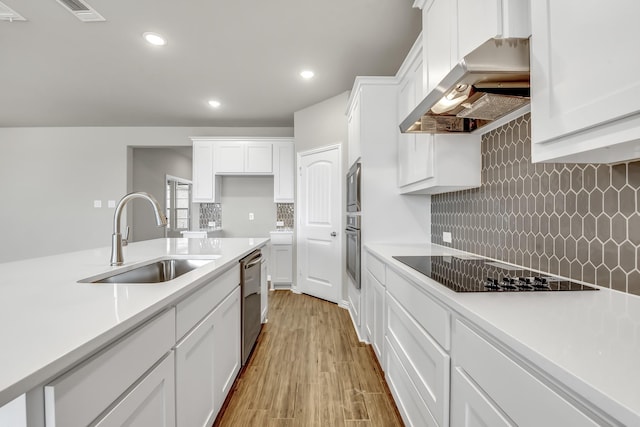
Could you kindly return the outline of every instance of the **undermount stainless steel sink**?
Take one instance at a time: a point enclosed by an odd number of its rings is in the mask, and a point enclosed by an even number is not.
[[[168,258],[159,260],[143,265],[130,268],[120,269],[88,278],[79,281],[79,283],[118,283],[129,284],[133,283],[144,284],[151,284],[167,282],[176,278],[195,269],[204,266],[220,256],[213,256],[205,259]]]

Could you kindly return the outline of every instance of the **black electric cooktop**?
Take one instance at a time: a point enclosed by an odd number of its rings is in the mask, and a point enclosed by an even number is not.
[[[480,257],[460,255],[462,256],[394,256],[392,257],[456,292],[520,292],[597,290],[597,288],[577,283],[558,277],[534,272],[520,267],[516,267]]]

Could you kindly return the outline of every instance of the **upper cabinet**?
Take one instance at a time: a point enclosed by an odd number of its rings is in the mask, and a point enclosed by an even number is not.
[[[217,141],[214,145],[214,169],[216,174],[273,174],[272,155],[272,144],[268,142],[242,141],[231,140],[233,141]]]
[[[480,186],[481,178],[480,136],[475,134],[448,135],[414,134],[398,134],[398,186],[402,194],[434,194],[471,188]],[[428,68],[426,75],[432,75],[430,63],[425,67],[423,61],[421,37],[419,37],[398,72],[397,112],[399,124],[422,99],[425,92],[424,69]],[[436,67],[436,72],[447,74],[449,65],[445,67]],[[446,54],[440,59],[448,58]],[[433,58],[432,63],[438,63]]]
[[[281,203],[294,203],[294,171],[295,167],[294,152],[294,146],[292,138],[241,138],[193,137],[193,144],[193,202],[202,203],[219,203],[220,189],[221,180],[215,175],[274,175],[274,202]]]
[[[295,160],[294,145],[292,141],[273,142],[273,164],[274,186],[274,203],[294,203],[295,173]]]
[[[193,186],[192,201],[198,203],[217,203],[220,195],[219,186],[219,181],[216,183],[213,167],[213,142],[209,140],[203,140],[192,138],[193,143],[192,164],[192,178]]]
[[[533,34],[531,48],[531,105],[532,161],[537,162],[599,163],[614,163],[640,158],[640,105],[637,101],[640,97],[640,82],[638,76],[640,58],[636,53],[636,42],[640,35],[636,19],[640,12],[640,3],[618,0],[607,2],[606,7],[591,8],[578,1],[551,2],[547,1],[531,1],[531,19]]]

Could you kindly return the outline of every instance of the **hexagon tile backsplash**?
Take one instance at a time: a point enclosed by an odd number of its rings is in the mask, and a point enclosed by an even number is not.
[[[474,189],[431,196],[432,242],[466,251],[634,294],[640,295],[640,273],[637,262],[640,240],[640,161],[614,165],[572,164],[531,164],[530,115],[528,114],[482,136],[482,187]],[[453,244],[442,243],[443,231],[452,231]]]

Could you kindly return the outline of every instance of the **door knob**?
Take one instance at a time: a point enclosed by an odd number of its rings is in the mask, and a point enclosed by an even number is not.
[[[336,232],[332,232],[331,235],[332,237],[336,237],[337,235],[337,233]]]

